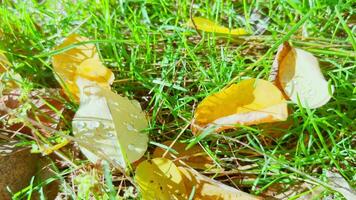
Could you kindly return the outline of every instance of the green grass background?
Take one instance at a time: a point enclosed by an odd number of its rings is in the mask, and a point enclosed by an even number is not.
[[[113,71],[116,77],[113,87],[118,93],[138,100],[150,117],[150,140],[158,143],[174,139],[181,133],[179,140],[188,142],[193,137],[189,127],[195,107],[204,97],[218,91],[232,81],[255,77],[267,79],[278,44],[288,40],[295,46],[313,53],[319,60],[324,75],[336,89],[329,103],[322,107],[314,110],[307,110],[293,104],[289,106],[293,111],[289,118],[293,125],[286,129],[282,129],[279,138],[268,135],[261,126],[243,127],[236,130],[218,135],[209,136],[200,142],[215,160],[219,166],[227,171],[235,170],[247,165],[252,167],[237,172],[241,177],[245,174],[254,174],[253,178],[243,181],[236,176],[220,179],[224,183],[238,187],[250,193],[260,194],[268,190],[272,184],[280,184],[287,188],[303,181],[325,180],[325,170],[338,171],[352,186],[356,186],[355,121],[356,111],[355,66],[356,50],[355,33],[356,29],[355,4],[352,0],[334,1],[321,0],[249,1],[215,0],[207,1],[169,0],[138,0],[58,1],[54,0],[42,1],[3,1],[0,6],[0,48],[5,51],[16,72],[26,79],[22,87],[28,89],[58,87],[58,83],[53,78],[51,56],[55,54],[53,48],[71,33],[78,33],[91,39],[98,47],[105,65]],[[256,25],[250,22],[254,12],[261,15],[260,19],[269,19],[266,31],[261,35],[254,35],[237,38],[224,38],[204,33],[199,34],[194,30],[185,26],[190,16],[190,9],[193,16],[201,16],[212,20],[231,28],[242,27],[254,33]],[[248,148],[236,141],[242,141],[254,150]],[[256,156],[253,151],[261,152],[264,156]],[[68,102],[68,106],[75,110],[75,106]],[[150,143],[150,150],[156,146]],[[325,195],[333,192],[328,190]]]

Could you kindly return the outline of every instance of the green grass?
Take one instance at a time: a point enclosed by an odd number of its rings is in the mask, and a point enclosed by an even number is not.
[[[106,66],[114,72],[116,77],[113,87],[116,92],[138,100],[150,117],[150,140],[157,143],[174,139],[182,132],[178,140],[188,142],[194,137],[188,127],[198,103],[205,97],[220,90],[228,84],[250,77],[268,78],[275,53],[279,45],[288,40],[295,46],[311,52],[320,60],[322,72],[335,88],[333,96],[328,104],[315,110],[307,110],[297,105],[288,105],[293,111],[289,118],[292,124],[288,129],[281,129],[279,138],[266,134],[263,126],[242,127],[234,131],[205,137],[200,142],[226,172],[232,172],[229,178],[220,174],[218,180],[253,194],[263,194],[275,185],[287,190],[294,185],[305,181],[329,187],[325,175],[326,170],[339,172],[354,188],[356,184],[355,120],[356,116],[355,61],[356,56],[355,31],[355,5],[352,0],[338,1],[304,1],[233,1],[229,0],[195,1],[193,7],[193,15],[208,18],[230,27],[243,27],[254,30],[255,25],[248,22],[254,12],[260,13],[263,19],[269,18],[268,30],[262,35],[255,35],[236,38],[223,38],[204,33],[199,36],[197,32],[184,26],[190,17],[191,1],[145,0],[117,1],[104,0],[98,1],[79,1],[73,3],[52,0],[39,3],[35,1],[7,1],[0,5],[0,49],[5,51],[16,72],[26,79],[21,87],[28,89],[59,87],[58,83],[53,79],[51,56],[57,53],[53,49],[63,38],[72,33],[78,33],[91,39],[98,47]],[[62,185],[67,185],[67,189],[61,189],[74,199],[75,194],[68,192],[72,183],[70,174],[78,171],[71,167],[57,174]],[[323,195],[335,194],[339,199],[341,196],[328,189]],[[75,110],[76,106],[68,102],[68,107]],[[122,185],[120,195],[128,188]],[[37,188],[31,184],[31,189],[26,195]],[[152,143],[147,154],[156,146]],[[111,184],[109,189],[108,195],[113,193]],[[251,166],[246,169],[238,170],[243,166]],[[111,176],[105,170],[105,177]],[[83,167],[80,161],[75,163]],[[114,185],[120,184],[114,180]]]

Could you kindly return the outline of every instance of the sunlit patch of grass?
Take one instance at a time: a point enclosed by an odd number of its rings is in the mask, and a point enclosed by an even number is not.
[[[5,1],[0,7],[0,48],[5,51],[15,70],[31,84],[31,88],[58,87],[58,83],[54,81],[50,57],[55,53],[52,48],[66,36],[75,32],[92,39],[97,45],[106,66],[113,70],[116,77],[113,87],[118,93],[137,99],[142,105],[150,117],[150,139],[157,143],[175,139],[182,130],[179,140],[188,142],[194,137],[188,127],[197,103],[210,94],[218,91],[229,83],[250,77],[268,78],[274,55],[278,45],[288,39],[293,45],[311,52],[319,58],[324,75],[336,87],[332,99],[328,104],[315,110],[307,110],[295,105],[289,106],[293,112],[290,116],[291,126],[279,130],[277,135],[271,136],[264,134],[266,130],[262,126],[245,127],[218,135],[212,135],[202,139],[201,143],[212,156],[218,158],[219,165],[227,172],[217,178],[225,183],[238,187],[245,191],[256,194],[263,194],[280,183],[287,190],[291,186],[304,181],[320,184],[311,178],[324,181],[326,170],[338,171],[351,185],[356,186],[355,120],[356,116],[355,89],[355,44],[354,11],[351,0],[336,2],[310,0],[298,3],[293,1],[272,1],[260,3],[255,1],[194,1],[194,5],[190,5],[190,1],[117,1],[103,0],[99,2],[93,1],[77,1],[73,3],[51,0],[38,3],[35,1]],[[262,19],[268,19],[267,31],[262,35],[247,36],[239,38],[219,38],[211,34],[201,33],[201,37],[193,30],[185,27],[190,15],[190,6],[193,6],[193,15],[206,17],[229,27],[244,27],[254,30],[255,25],[251,23],[251,16],[258,11]],[[71,190],[68,173],[59,173],[63,188]],[[68,102],[68,107],[75,110],[75,106]],[[150,144],[151,149],[156,146]],[[329,190],[325,195],[333,192]],[[113,179],[115,185],[119,184]]]

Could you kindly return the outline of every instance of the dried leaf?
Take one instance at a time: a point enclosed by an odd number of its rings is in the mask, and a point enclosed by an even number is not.
[[[329,184],[333,186],[334,186],[333,189],[340,193],[348,200],[355,200],[356,198],[356,192],[340,174],[329,171],[327,171],[326,174],[329,180]]]
[[[178,151],[178,155],[176,155],[170,152],[167,152],[166,158],[173,160],[174,160],[174,162],[177,166],[182,165],[180,161],[182,161],[186,164],[193,168],[201,169],[205,169],[213,166],[213,161],[207,153],[198,145],[196,145],[191,148],[187,150],[186,149],[187,145],[185,144],[176,142],[171,148],[173,148],[177,153]],[[157,147],[153,153],[153,157],[162,157],[166,150],[159,147]],[[168,147],[172,144],[173,141],[165,141],[167,142],[162,143]]]
[[[195,170],[183,167],[178,167],[179,171],[181,172],[186,189],[190,193],[193,189],[194,186],[195,188],[194,200],[233,200],[237,199],[250,200],[257,200],[262,198],[254,196],[226,185],[214,180],[202,175]]]
[[[191,20],[188,22],[188,26],[195,28],[195,26],[199,30],[212,33],[226,34],[238,36],[242,35],[246,35],[249,33],[243,28],[231,29],[221,26],[210,20],[204,18],[198,17],[193,17],[194,24]]]
[[[234,128],[236,124],[245,125],[249,125],[286,120],[288,115],[287,106],[285,99],[279,89],[271,83],[267,81],[259,79],[248,79],[232,85],[228,88],[207,97],[199,104],[196,110],[192,124],[192,129],[193,133],[200,133],[203,129],[210,128],[214,128],[217,132],[225,129]]]
[[[79,89],[76,83],[78,77],[90,80],[96,83],[101,86],[109,88],[114,79],[114,74],[107,68],[101,62],[95,45],[88,43],[78,45],[77,43],[86,42],[90,39],[74,34],[72,34],[66,38],[64,42],[55,49],[59,50],[65,48],[70,48],[70,49],[53,56],[53,64],[54,70],[60,78],[60,82],[64,88],[68,88],[70,94],[79,99]],[[69,47],[74,46],[74,49]]]
[[[300,49],[290,46],[288,42],[287,42],[280,46],[273,64],[273,68],[270,77],[281,90],[284,91],[285,96],[289,97],[294,103],[298,103],[298,97],[302,106],[308,108],[317,108],[323,106],[329,101],[331,97],[329,93],[328,83],[325,79],[321,72],[317,58],[310,53]]]
[[[113,164],[117,164],[123,168],[126,168],[128,162],[133,162],[141,158],[147,149],[148,135],[140,132],[147,128],[147,120],[138,102],[132,101],[113,92],[106,88],[99,86],[95,82],[80,78],[78,78],[77,83],[80,90],[80,107],[76,113],[72,123],[73,127],[73,133],[80,146],[82,151],[91,162],[96,163],[99,159],[111,161]]]
[[[140,163],[136,170],[135,179],[138,185],[143,199],[146,200],[172,200],[186,200],[188,196],[183,180],[182,176],[180,172],[173,162],[167,159],[163,158],[155,158],[153,159],[144,161]]]

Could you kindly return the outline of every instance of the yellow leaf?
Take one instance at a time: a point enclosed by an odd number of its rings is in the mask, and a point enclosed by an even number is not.
[[[270,82],[259,79],[248,79],[232,85],[228,88],[207,97],[199,104],[196,110],[192,124],[192,129],[193,133],[199,133],[206,128],[214,128],[217,132],[225,129],[234,128],[236,124],[245,125],[250,125],[271,122],[282,121],[286,120],[288,114],[286,101],[278,88]]]
[[[0,74],[7,71],[9,66],[11,65],[6,56],[0,51]]]
[[[194,24],[191,20],[188,22],[188,26],[195,28],[195,26],[199,30],[212,33],[227,34],[239,36],[242,35],[247,35],[248,33],[245,29],[241,28],[234,29],[230,29],[219,25],[212,21],[204,18],[198,17],[193,17]]]
[[[65,48],[70,48],[70,49],[53,56],[53,64],[54,70],[60,78],[60,82],[64,88],[68,88],[69,92],[78,99],[79,97],[79,90],[76,81],[79,77],[90,80],[94,82],[103,87],[109,88],[114,79],[114,74],[107,68],[101,62],[95,45],[86,43],[87,44],[81,44],[72,48],[69,47],[72,45],[76,45],[77,43],[89,41],[89,39],[76,34],[72,34],[66,38],[64,42],[55,49],[59,50]]]
[[[173,160],[175,160],[174,162],[177,166],[182,165],[181,162],[186,163],[184,164],[188,165],[193,168],[201,169],[205,169],[213,166],[213,161],[207,153],[198,145],[196,145],[191,148],[187,150],[185,148],[188,146],[185,144],[176,142],[172,147],[175,151],[179,153],[180,154],[176,155],[175,154],[171,152],[167,152],[166,158]],[[153,157],[162,157],[166,150],[159,147],[157,147],[153,153]],[[169,147],[170,147],[172,143],[174,141],[167,141],[163,143],[163,144]]]
[[[169,200],[174,199],[178,200],[183,199],[188,199],[193,190],[193,186],[195,188],[194,199],[197,200],[233,200],[237,199],[252,200],[258,200],[259,198],[226,185],[202,175],[195,170],[184,167],[179,167],[177,168],[173,162],[164,158],[154,158],[154,159],[141,162],[136,170],[135,179],[139,187],[144,200]]]
[[[188,196],[185,186],[183,182],[182,176],[180,172],[173,162],[167,159],[163,158],[155,158],[153,159],[144,161],[138,165],[137,169],[136,167],[135,179],[139,187],[143,200],[186,200]]]
[[[9,68],[12,66],[11,64],[4,53],[0,50],[0,76],[2,73],[9,72],[5,75],[7,76],[1,76],[0,83],[0,87],[2,84],[3,89],[8,90],[10,90],[18,87],[18,81],[19,83],[22,79],[20,75],[16,73],[12,70]]]
[[[270,77],[281,90],[284,91],[285,95],[291,99],[294,103],[298,103],[298,98],[302,106],[308,108],[314,108],[321,107],[329,101],[331,97],[329,93],[328,84],[321,72],[317,58],[310,53],[298,48],[294,48],[287,42],[280,46],[273,64],[273,68]]]
[[[84,154],[91,162],[96,163],[99,159],[106,160],[123,168],[127,168],[127,162],[131,163],[141,158],[147,149],[148,138],[147,134],[141,132],[148,126],[147,120],[138,102],[130,100],[115,93],[106,88],[97,85],[97,83],[86,79],[79,78],[77,81],[80,91],[80,106],[72,122],[73,129],[73,133]]]
[[[209,178],[200,174],[195,170],[184,167],[177,167],[181,173],[187,192],[190,193],[195,186],[194,200],[235,200],[239,199],[248,200],[257,200],[262,198],[257,197],[231,187]]]

